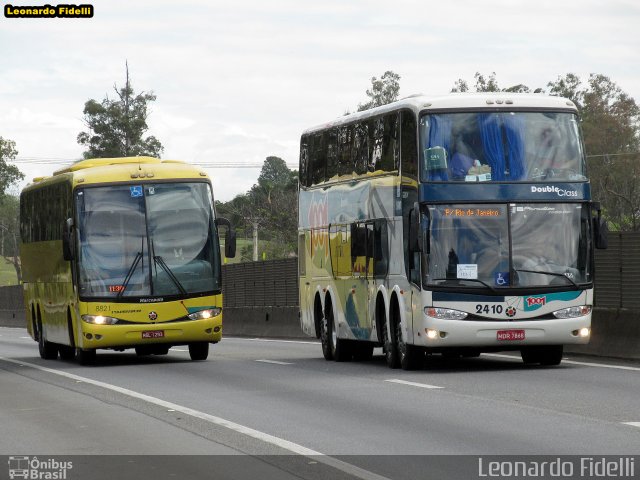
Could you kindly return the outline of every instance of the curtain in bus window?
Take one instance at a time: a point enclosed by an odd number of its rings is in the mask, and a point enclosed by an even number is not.
[[[509,169],[509,176],[511,180],[521,180],[525,177],[526,171],[524,164],[525,160],[525,135],[526,131],[524,119],[521,115],[513,114],[506,114],[504,117],[505,135],[508,147]]]
[[[448,155],[450,151],[452,124],[452,118],[448,115],[433,115],[430,117],[429,144],[425,148],[430,148],[438,146],[442,146]],[[430,170],[428,173],[428,179],[437,181],[440,180],[448,180],[448,174],[446,169],[442,169],[440,170]]]
[[[481,136],[485,154],[491,167],[491,179],[497,181],[505,181],[505,158],[499,119],[498,115],[492,114],[479,114],[478,117],[480,128]]]

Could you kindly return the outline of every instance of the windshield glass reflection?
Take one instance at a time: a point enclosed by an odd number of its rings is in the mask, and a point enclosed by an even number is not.
[[[220,290],[220,255],[214,222],[210,189],[207,183],[167,183],[151,185],[127,185],[87,188],[77,192],[78,270],[80,295],[84,297],[102,297],[115,299],[148,296],[172,296],[214,292]]]
[[[513,181],[585,181],[585,164],[577,116],[569,113],[539,112],[475,112],[471,113],[450,113],[423,115],[420,122],[421,181],[453,181],[460,182]]]
[[[427,251],[422,256],[423,283],[425,287],[442,286],[455,286],[496,289],[511,287],[539,287],[558,286],[577,287],[581,284],[590,283],[592,276],[591,251],[591,237],[588,208],[581,204],[514,204],[508,205],[445,205],[429,206],[423,217],[423,226],[428,229]]]

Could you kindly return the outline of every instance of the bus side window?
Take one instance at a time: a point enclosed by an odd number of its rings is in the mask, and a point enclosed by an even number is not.
[[[338,160],[337,129],[333,128],[324,133],[326,150],[326,180],[331,180],[339,175]]]
[[[402,175],[405,176],[417,179],[418,173],[417,129],[415,115],[410,111],[402,111],[401,142],[401,149]]]
[[[303,136],[301,140],[300,153],[299,171],[300,179],[300,184],[306,187],[310,186],[311,182],[309,180],[309,146],[308,144],[309,140],[309,136]]]
[[[338,173],[340,176],[352,174],[353,166],[351,152],[352,141],[353,135],[353,125],[349,125],[345,126],[337,127],[338,167]]]
[[[311,177],[311,185],[317,185],[325,182],[326,176],[326,164],[327,162],[324,138],[322,133],[317,133],[312,136],[311,149],[310,169]]]
[[[373,235],[374,240],[373,245],[373,276],[378,278],[383,278],[387,275],[389,255],[388,234],[387,224],[386,220],[377,220],[374,222]]]

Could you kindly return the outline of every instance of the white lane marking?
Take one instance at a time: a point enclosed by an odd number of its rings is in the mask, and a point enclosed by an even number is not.
[[[21,336],[18,338],[23,339],[31,339],[31,337],[25,336]]]
[[[429,389],[441,389],[445,387],[426,384],[421,383],[413,382],[397,379],[386,379],[388,380],[384,380],[387,382],[406,385],[412,386]]]
[[[183,349],[173,347],[169,350],[173,351],[182,352],[188,352],[188,349]]]
[[[379,475],[348,463],[289,441],[239,424],[225,419],[138,392],[114,385],[96,380],[26,362],[19,362],[15,360],[0,356],[0,360],[19,365],[24,365],[42,371],[100,387],[168,409],[172,409],[176,411],[234,431],[273,445],[293,453],[304,456],[364,480],[390,480],[389,478]]]
[[[624,370],[633,371],[640,371],[640,367],[635,367],[619,365],[599,364],[601,363],[575,361],[562,359],[562,363],[586,366],[601,368],[607,368]],[[501,358],[506,358],[516,360],[520,360],[520,357],[505,354],[501,354],[483,353],[482,356],[487,356]]]
[[[622,422],[622,424],[631,426],[640,428],[640,422]]]
[[[284,362],[280,361],[263,359],[254,360],[257,362],[272,364],[281,365],[293,365],[293,363],[288,362]]]

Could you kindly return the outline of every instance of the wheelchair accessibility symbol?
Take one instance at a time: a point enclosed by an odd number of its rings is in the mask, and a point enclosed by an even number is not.
[[[494,279],[495,281],[495,285],[500,286],[505,286],[509,285],[509,272],[497,272]]]
[[[130,189],[131,197],[133,198],[142,197],[143,195],[143,193],[142,186],[131,186]]]

